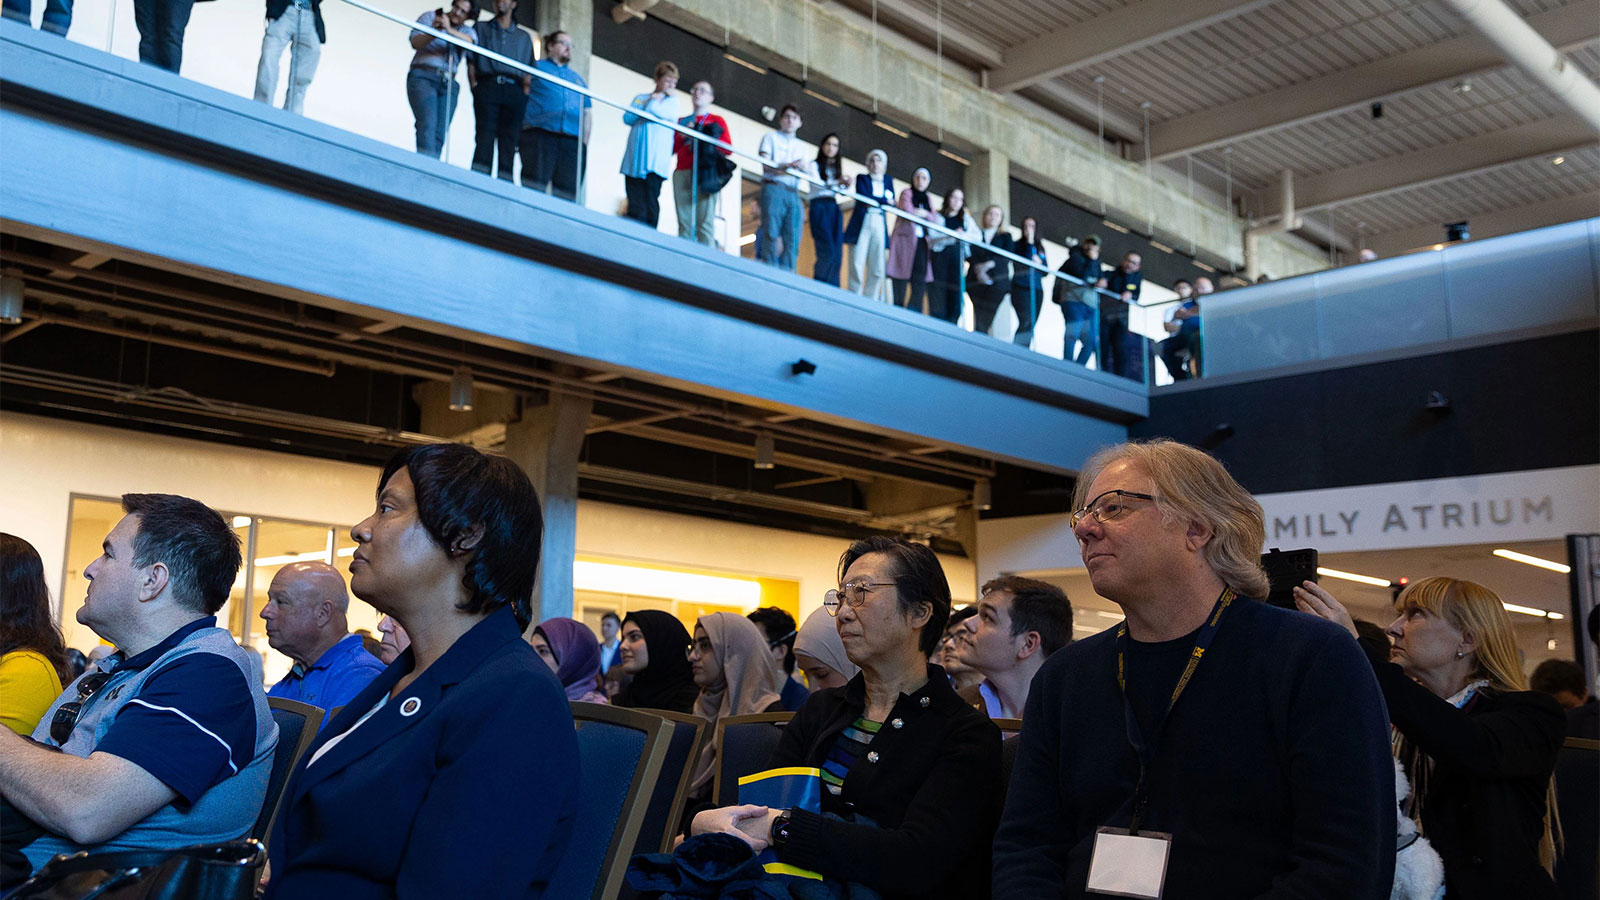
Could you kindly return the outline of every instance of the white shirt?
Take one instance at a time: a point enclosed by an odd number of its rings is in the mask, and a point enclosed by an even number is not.
[[[803,145],[797,136],[775,131],[763,136],[759,146],[759,155],[764,159],[780,164],[779,167],[768,166],[764,171],[764,181],[794,188],[798,187],[799,181],[798,176],[783,174],[781,167],[802,156]]]

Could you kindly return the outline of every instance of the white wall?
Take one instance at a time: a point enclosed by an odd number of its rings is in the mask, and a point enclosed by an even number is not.
[[[11,413],[0,418],[0,465],[9,475],[6,502],[0,506],[0,530],[28,539],[40,552],[53,595],[59,598],[63,585],[70,499],[73,494],[113,497],[129,492],[165,492],[190,496],[221,510],[277,518],[353,525],[371,511],[378,468]],[[581,554],[799,580],[802,614],[819,606],[823,592],[834,585],[834,571],[845,540],[584,501],[578,507],[578,550]],[[974,600],[974,570],[969,560],[945,557],[943,562],[958,603]]]

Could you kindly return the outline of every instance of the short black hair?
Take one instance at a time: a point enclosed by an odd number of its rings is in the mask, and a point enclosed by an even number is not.
[[[1578,697],[1586,696],[1587,690],[1583,668],[1573,661],[1564,659],[1547,659],[1539,664],[1532,673],[1529,680],[1531,691],[1553,695],[1565,690]]]
[[[1058,586],[1034,579],[1009,575],[993,579],[981,586],[980,597],[995,591],[1002,591],[1011,595],[1010,632],[1013,639],[1031,631],[1039,634],[1044,659],[1071,642],[1073,613],[1068,597]]]
[[[525,629],[531,621],[531,598],[540,555],[543,524],[539,498],[526,473],[506,457],[491,456],[465,444],[441,443],[403,448],[388,461],[378,483],[379,494],[396,471],[407,469],[414,486],[419,519],[437,546],[447,551],[477,526],[483,526],[482,539],[470,550],[463,583],[472,596],[458,608],[470,614],[484,614],[509,604],[520,626]]]
[[[781,118],[786,112],[793,111],[797,116],[801,116],[801,112],[797,106],[791,103],[785,103],[780,109],[777,115],[777,118]]]
[[[747,618],[760,627],[770,647],[781,643],[786,649],[783,667],[786,673],[793,674],[796,664],[793,649],[797,635],[797,627],[794,618],[787,612],[777,607],[760,607],[748,614]]]
[[[948,618],[945,626],[942,631],[947,632],[957,625],[977,614],[978,610],[976,605],[969,605],[953,611]]]
[[[138,516],[139,526],[133,543],[134,565],[142,567],[159,562],[166,565],[174,598],[200,612],[213,615],[225,604],[242,563],[240,540],[237,534],[219,513],[198,501],[177,495],[128,493],[120,497],[125,514]]]
[[[602,622],[608,619],[616,621],[619,627],[621,626],[621,617],[614,611],[607,610],[609,611],[604,612],[601,618]]]
[[[1193,289],[1193,284],[1188,278],[1178,278],[1173,284],[1174,290],[1179,285],[1188,285]]]
[[[1098,234],[1089,234],[1082,238],[1079,245],[1095,244],[1097,246],[1103,246],[1103,242]]]
[[[883,553],[893,560],[897,573],[894,580],[898,589],[899,607],[902,615],[915,616],[925,604],[931,610],[929,622],[922,628],[919,644],[923,656],[931,655],[942,637],[951,612],[951,595],[947,579],[935,554],[929,547],[900,538],[877,535],[854,541],[841,557],[838,569],[838,578],[841,583],[850,566],[858,559],[870,553]]]

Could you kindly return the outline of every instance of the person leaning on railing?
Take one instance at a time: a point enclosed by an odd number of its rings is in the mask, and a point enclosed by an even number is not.
[[[1417,820],[1444,863],[1447,896],[1464,900],[1554,900],[1560,895],[1551,874],[1559,838],[1552,779],[1566,728],[1565,713],[1551,696],[1528,690],[1508,613],[1497,594],[1474,582],[1433,576],[1409,584],[1395,600],[1396,619],[1386,630],[1395,643],[1388,651],[1360,641],[1382,690],[1389,717],[1400,737],[1394,747],[1413,787],[1405,812]],[[1310,581],[1294,590],[1299,609],[1341,625],[1355,638],[1356,630],[1348,611],[1328,592]]]
[[[628,216],[654,228],[658,226],[660,211],[660,191],[673,166],[672,150],[676,133],[663,126],[651,123],[634,112],[638,110],[661,119],[677,121],[679,107],[675,90],[679,76],[678,66],[669,61],[662,61],[655,66],[653,91],[634,96],[629,110],[623,114],[623,121],[630,129],[620,169],[624,177]]]
[[[1070,277],[1055,279],[1055,298],[1062,311],[1066,327],[1062,358],[1085,366],[1097,350],[1098,339],[1095,318],[1100,299],[1096,288],[1105,286],[1106,282],[1100,257],[1101,241],[1098,235],[1091,234],[1084,237],[1071,250],[1067,259],[1061,266],[1060,273]]]
[[[475,148],[472,163],[473,171],[490,174],[492,165],[499,180],[511,181],[518,139],[533,76],[503,62],[475,53],[467,68],[472,89],[475,120]],[[525,65],[532,65],[534,54],[533,38],[515,23],[516,0],[494,0],[495,18],[476,25],[477,44],[484,49]]]
[[[979,238],[984,246],[973,246],[969,262],[967,289],[974,306],[974,332],[988,334],[999,308],[1005,300],[1011,286],[1011,261],[990,248],[1010,252],[1013,248],[1013,238],[1004,226],[1005,211],[999,206],[991,204],[983,211]]]
[[[407,76],[406,91],[415,119],[417,153],[437,158],[441,156],[449,126],[461,92],[454,74],[466,51],[426,32],[415,30],[410,33],[410,43],[415,52]],[[417,23],[442,31],[462,41],[474,44],[476,37],[472,21],[477,14],[473,0],[453,0],[447,13],[429,9],[417,17]]]
[[[770,767],[810,767],[822,770],[821,813],[746,805],[708,810],[696,815],[690,828],[693,835],[717,832],[740,835],[756,850],[773,847],[781,863],[870,888],[889,900],[980,900],[989,896],[990,849],[1001,795],[999,730],[984,715],[961,701],[939,667],[928,663],[950,611],[950,590],[936,555],[927,546],[887,537],[855,541],[840,559],[840,589],[828,592],[824,606],[836,615],[837,631],[850,660],[862,669],[845,687],[818,690],[785,728]]]
[[[715,244],[714,230],[720,190],[726,181],[717,172],[718,161],[728,164],[731,151],[690,137],[675,131],[673,140],[676,168],[672,175],[679,236],[693,239],[707,247]],[[711,83],[703,80],[694,83],[690,92],[693,111],[677,123],[702,133],[713,140],[731,144],[731,133],[724,118],[709,111],[715,97]]]
[[[853,207],[843,238],[850,251],[848,290],[871,299],[886,300],[883,290],[889,244],[889,226],[886,213],[881,209],[858,202]],[[854,193],[871,199],[886,207],[895,203],[894,182],[887,172],[888,155],[881,148],[868,152],[866,161],[868,172],[856,176]]]
[[[945,227],[962,235],[960,239],[941,233],[934,233],[930,236],[933,282],[929,290],[929,315],[954,324],[960,319],[964,304],[963,263],[972,252],[972,245],[967,242],[980,238],[976,223],[965,205],[964,190],[956,186],[948,192],[939,214]]]
[[[589,96],[566,88],[555,81],[565,81],[583,88],[589,87],[584,77],[570,67],[574,48],[572,37],[565,31],[557,30],[544,37],[544,56],[533,65],[552,79],[534,78],[525,111],[518,147],[522,158],[522,186],[571,201],[576,200],[584,168],[584,153],[592,128],[592,101]]]
[[[1012,271],[1012,283],[1010,287],[1011,302],[1018,321],[1017,330],[1013,338],[1013,344],[1027,349],[1031,344],[1042,298],[1042,273],[1032,266],[1016,265]],[[1037,219],[1028,215],[1019,222],[1020,232],[1012,247],[1013,253],[1048,269],[1048,261],[1038,233]]]
[[[892,284],[892,294],[896,305],[919,312],[923,312],[923,299],[933,278],[928,230],[917,223],[916,219],[933,222],[940,222],[929,195],[932,174],[925,167],[914,170],[910,186],[901,191],[896,204],[898,208],[911,215],[896,217],[890,236],[887,272]]]

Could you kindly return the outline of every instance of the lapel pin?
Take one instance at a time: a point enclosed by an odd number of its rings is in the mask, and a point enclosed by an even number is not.
[[[419,698],[412,696],[403,701],[400,707],[400,715],[407,717],[412,716],[419,712],[422,704]]]

